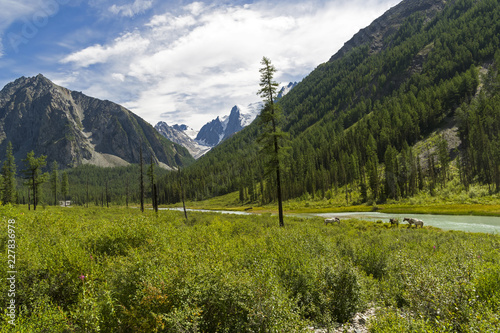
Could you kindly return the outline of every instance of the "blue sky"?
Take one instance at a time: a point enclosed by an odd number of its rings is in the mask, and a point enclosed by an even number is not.
[[[56,83],[72,90],[81,91],[90,96],[113,101],[123,105],[153,124],[161,120],[170,124],[185,123],[196,129],[215,117],[227,114],[235,104],[244,105],[258,101],[259,66],[263,55],[269,57],[278,70],[275,79],[284,84],[302,79],[321,63],[325,62],[352,36],[400,1],[398,0],[314,0],[234,1],[212,0],[200,1],[120,0],[0,0],[0,87],[21,76],[33,76],[41,73]]]

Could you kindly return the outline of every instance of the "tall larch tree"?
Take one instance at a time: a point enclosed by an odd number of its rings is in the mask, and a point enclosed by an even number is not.
[[[280,144],[284,136],[284,133],[278,126],[279,117],[281,113],[278,105],[274,103],[277,93],[278,83],[273,80],[276,69],[268,58],[264,57],[261,62],[262,68],[259,70],[261,75],[260,82],[261,89],[257,93],[263,100],[265,105],[260,115],[260,119],[263,129],[258,141],[263,145],[263,151],[268,160],[267,166],[270,173],[275,171],[276,177],[277,193],[279,216],[279,226],[284,227],[281,179],[282,168],[281,165],[283,159],[280,153],[281,148]]]

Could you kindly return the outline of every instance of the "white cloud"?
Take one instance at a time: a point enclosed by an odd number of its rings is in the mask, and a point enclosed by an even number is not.
[[[189,11],[192,15],[197,16],[201,14],[206,8],[206,6],[201,2],[194,2],[184,7],[185,9],[185,10]]]
[[[112,78],[118,81],[124,82],[125,80],[125,75],[124,75],[120,73],[114,73],[110,76],[112,76]]]
[[[320,1],[302,0],[294,3],[261,1],[241,6],[211,6],[195,1],[176,14],[168,13],[153,16],[148,23],[116,39],[108,45],[95,45],[66,56],[61,62],[71,64],[76,70],[98,64],[106,64],[99,67],[99,71],[84,71],[94,79],[84,81],[92,84],[83,90],[96,92],[98,97],[105,98],[120,102],[153,124],[162,119],[170,123],[182,122],[197,128],[218,115],[227,114],[233,105],[250,103],[257,100],[260,61],[263,55],[269,57],[278,70],[276,79],[283,82],[303,78],[321,63],[326,61],[349,39],[360,29],[365,27],[391,6],[396,4],[399,0],[356,0],[344,2],[338,0]],[[104,92],[117,95],[103,97]],[[114,86],[109,88],[106,83]]]
[[[127,33],[115,39],[112,44],[107,46],[97,45],[92,46],[72,54],[66,57],[61,60],[62,63],[75,63],[79,67],[87,67],[91,65],[112,61],[116,61],[116,57],[121,61],[133,59],[136,55],[145,51],[151,41],[142,38],[139,32],[134,32],[132,33]]]
[[[114,14],[119,15],[126,17],[132,17],[138,14],[144,13],[147,10],[151,8],[153,4],[153,0],[135,0],[132,4],[120,5],[115,4],[110,7],[109,11]]]

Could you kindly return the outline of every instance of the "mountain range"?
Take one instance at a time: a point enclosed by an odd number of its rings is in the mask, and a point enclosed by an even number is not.
[[[211,149],[252,123],[254,119],[258,116],[263,106],[263,102],[256,102],[245,106],[241,105],[236,105],[231,109],[230,114],[222,117],[218,117],[207,123],[197,132],[185,124],[181,125],[176,124],[171,126],[164,122],[160,122],[155,125],[155,129],[166,138],[187,148],[193,157],[197,159],[205,154]],[[292,90],[297,84],[297,82],[291,82],[287,85],[282,87],[276,96],[278,101]]]
[[[193,163],[193,159],[185,148],[164,138],[148,123],[130,111],[119,105],[109,101],[104,101],[87,96],[79,92],[71,91],[55,84],[40,74],[34,77],[22,77],[6,85],[0,92],[0,151],[5,151],[8,141],[12,143],[14,156],[18,162],[26,157],[27,153],[33,150],[36,156],[47,155],[47,162],[56,161],[64,168],[85,164],[101,166],[121,166],[140,162],[140,147],[142,147],[144,161],[150,162],[151,157],[155,163],[166,168],[175,168]]]
[[[221,118],[217,117],[203,126],[200,131],[196,131],[184,124],[180,125],[176,124],[171,126],[164,122],[159,122],[155,125],[155,129],[164,137],[187,148],[191,155],[196,159],[202,156],[214,147],[224,140],[228,138],[250,124],[258,116],[263,103],[257,102],[244,107],[236,105],[231,110],[230,114]]]

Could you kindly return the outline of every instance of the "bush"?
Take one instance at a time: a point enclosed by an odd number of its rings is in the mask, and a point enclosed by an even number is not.
[[[361,308],[361,292],[357,274],[351,265],[347,263],[341,263],[335,267],[326,266],[322,268],[317,281],[317,286],[314,293],[314,300],[317,310],[316,319],[324,325],[328,325],[334,322],[339,322],[344,323],[350,320],[355,313]]]
[[[0,206],[0,214],[16,217],[19,258],[16,264],[18,275],[16,300],[20,310],[16,329],[20,332],[47,331],[51,331],[150,332],[302,332],[309,326],[336,327],[338,322],[348,322],[356,312],[368,305],[381,308],[370,329],[375,332],[406,331],[418,332],[437,331],[494,331],[499,323],[500,303],[500,275],[499,236],[422,229],[416,230],[389,228],[384,224],[345,219],[337,228],[325,227],[321,219],[301,219],[289,218],[285,228],[279,228],[275,216],[235,216],[216,214],[190,213],[195,224],[187,226],[181,212],[142,213],[138,210],[73,208],[64,210],[48,207],[46,211],[28,212]],[[0,291],[0,302],[7,303],[6,285]],[[5,332],[10,330],[5,315],[0,325]],[[0,278],[5,280],[7,271],[4,260],[4,269],[0,271]],[[6,235],[6,225],[1,224],[0,233]]]

